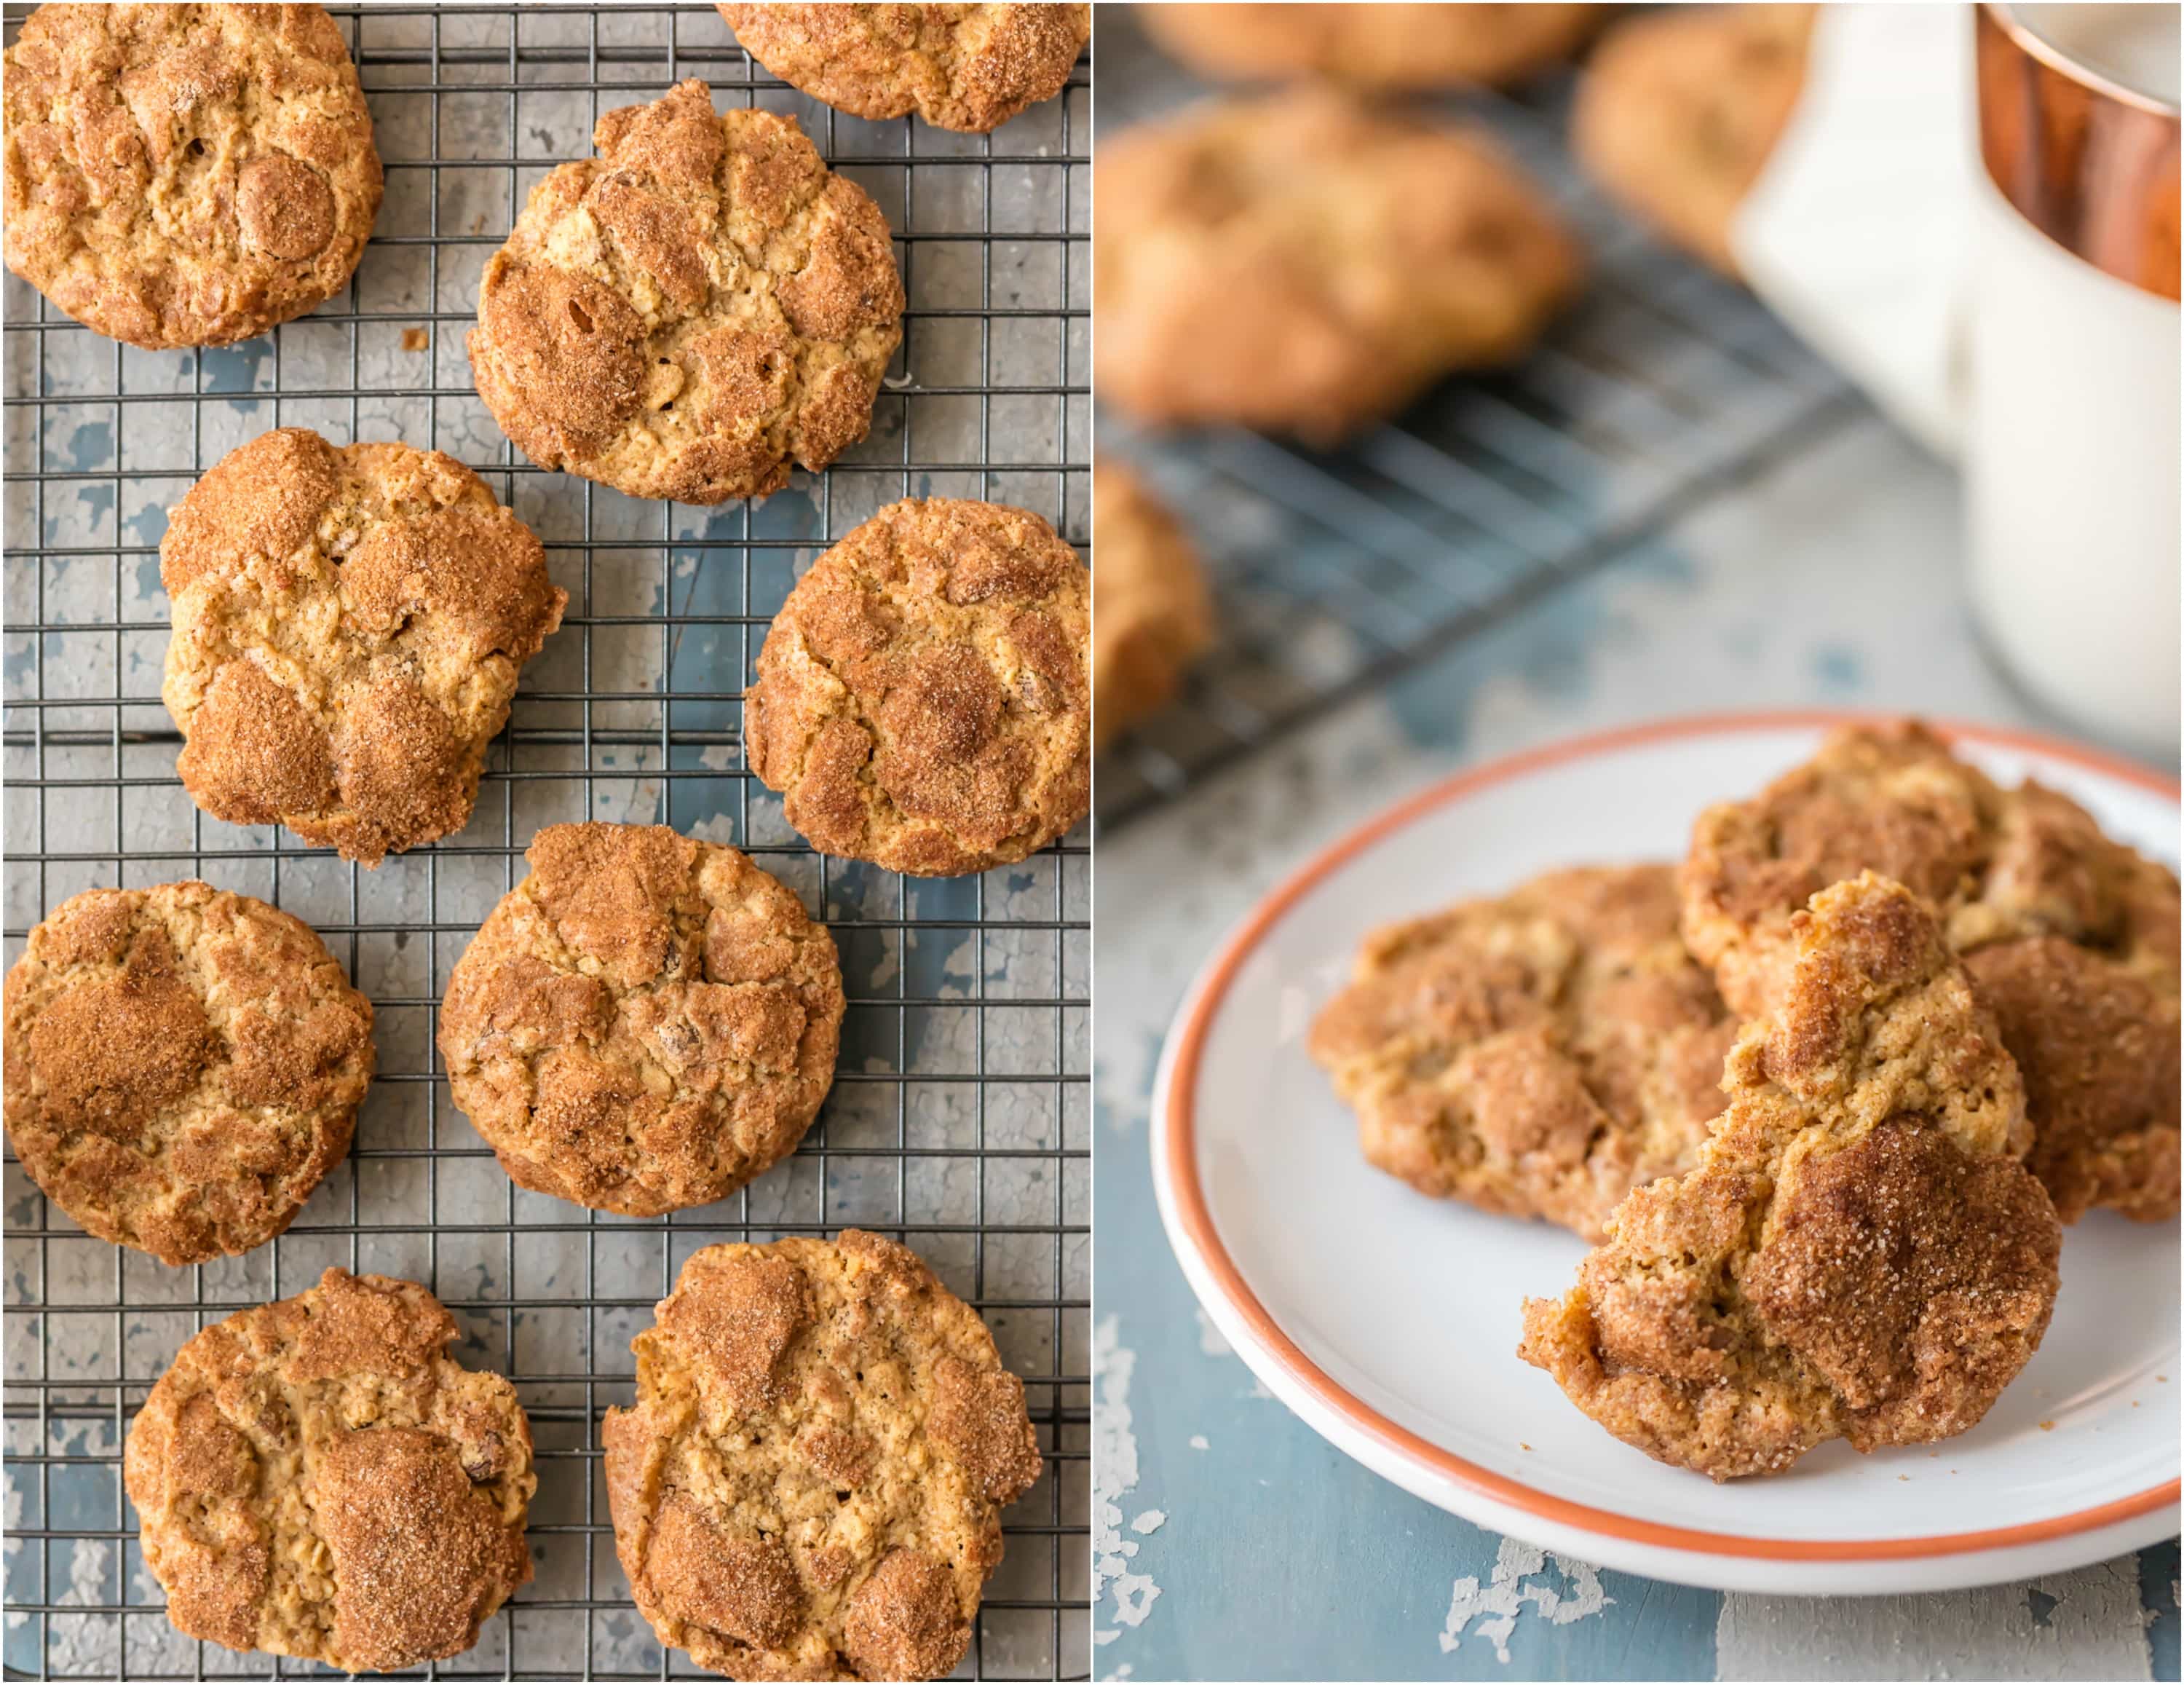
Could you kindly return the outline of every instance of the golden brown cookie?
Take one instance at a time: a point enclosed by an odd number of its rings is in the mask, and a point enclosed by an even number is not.
[[[382,203],[382,176],[364,97],[341,32],[319,5],[47,4],[33,12],[5,55],[5,250],[8,266],[94,331],[150,349],[233,343],[308,312],[348,285]]]
[[[859,4],[723,3],[716,8],[746,53],[788,83],[841,111],[874,121],[916,114],[937,127],[966,132],[988,132],[1029,107],[1059,95],[1090,36],[1090,6],[1083,4]]]
[[[270,432],[226,455],[173,510],[161,548],[161,573],[174,614],[162,696],[187,741],[176,764],[185,786],[204,811],[236,824],[279,824],[365,864],[463,829],[474,807],[487,746],[506,723],[520,670],[559,625],[567,595],[550,581],[541,543],[471,471],[446,455],[389,443],[333,447],[307,428]]]
[[[816,471],[866,436],[882,375],[900,340],[904,297],[884,218],[863,189],[830,171],[792,119],[752,109],[716,114],[705,84],[689,80],[655,103],[607,112],[593,131],[597,158],[562,165],[534,189],[507,243],[488,262],[479,289],[479,322],[466,341],[479,393],[509,437],[539,466],[575,473],[636,496],[707,504],[772,494],[788,483],[790,462]]]
[[[1610,1219],[1608,1241],[1587,1256],[1567,1297],[1527,1301],[1522,1357],[1547,1371],[1585,1414],[1654,1459],[1722,1479],[1784,1470],[1814,1446],[1841,1437],[1860,1451],[1945,1439],[1973,1427],[2038,1347],[2053,1309],[2062,1230],[2044,1188],[2020,1161],[2031,1137],[2016,1068],[1927,907],[1903,886],[1869,873],[1822,891],[1796,919],[1791,987],[1769,1014],[1744,1026],[1724,1078],[1730,1103],[1691,1172],[1635,1190]]]
[[[193,880],[144,889],[89,890],[67,900],[36,926],[5,983],[5,1118],[7,1132],[27,1172],[50,1198],[92,1235],[143,1250],[176,1267],[248,1251],[285,1230],[324,1176],[347,1152],[374,1065],[373,1012],[309,925],[270,905]]]
[[[741,1680],[928,1680],[948,1675],[966,1651],[985,1583],[1004,1554],[999,1513],[1037,1480],[1042,1465],[1020,1381],[1005,1369],[983,1322],[904,1246],[850,1229],[836,1237],[709,1247],[691,1257],[652,1328],[636,1336],[637,1396],[632,1408],[610,1411],[602,1427],[605,1475],[618,1553],[637,1604],[664,1645],[686,1651],[698,1665]]]
[[[231,1316],[189,1339],[131,1424],[123,1464],[127,1493],[138,1514],[145,1563],[167,1593],[167,1617],[181,1632],[230,1648],[313,1660],[340,1671],[386,1671],[455,1655],[476,1643],[480,1626],[532,1572],[523,1535],[535,1486],[531,1427],[510,1384],[499,1375],[466,1371],[446,1354],[457,1333],[452,1316],[427,1290],[412,1282],[334,1269],[305,1293]]]
[[[1683,929],[1694,953],[1714,968],[1725,998],[1747,1016],[1764,1012],[1793,967],[1792,915],[1819,888],[1869,868],[1902,881],[1934,906],[2022,1069],[2036,1141],[2029,1159],[2067,1223],[2100,1205],[2149,1222],[2174,1217],[2179,1208],[2179,887],[2174,873],[2103,835],[2093,818],[2070,799],[2033,783],[2003,790],[1916,721],[1838,729],[1810,762],[1782,776],[1752,801],[1716,806],[1700,816],[1683,873]]]
[[[940,499],[897,502],[864,522],[816,561],[775,615],[744,701],[744,739],[750,771],[783,795],[786,819],[823,852],[919,875],[961,875],[1017,861],[1064,835],[1086,815],[1089,792],[1089,574],[1080,558],[1040,516],[1003,505]]]
[[[1622,24],[1601,43],[1580,81],[1572,115],[1572,146],[1589,174],[1615,199],[1659,233],[1728,276],[1738,273],[1729,236],[1736,213],[1785,131],[1802,92],[1808,43],[1817,7],[1793,4],[1668,7]]]
[[[832,1082],[845,998],[833,940],[792,891],[731,847],[690,840],[666,827],[580,823],[539,831],[526,856],[532,870],[492,911],[451,974],[437,1039],[454,1097],[518,1186],[599,1209],[644,1217],[721,1200],[789,1154],[815,1118]]]
[[[1126,464],[1108,458],[1097,464],[1094,481],[1094,602],[1092,653],[1095,745],[1103,747],[1173,698],[1186,669],[1213,641],[1213,605],[1196,550],[1180,526]]]
[[[1313,75],[1366,89],[1433,90],[1474,84],[1509,86],[1562,61],[1581,44],[1598,22],[1601,8],[1585,4],[1532,3],[1220,4],[1177,3],[1134,8],[1149,33],[1169,54],[1202,75],[1223,81],[1279,81]]]
[[[1351,983],[1321,1011],[1309,1049],[1358,1116],[1364,1157],[1424,1192],[1514,1215],[1541,1217],[1597,1240],[1609,1214],[1631,1187],[1691,1168],[1723,1102],[1720,1079],[1736,1028],[1707,971],[1688,954],[1678,933],[1675,872],[1667,866],[1574,868],[1548,873],[1509,893],[1373,932],[1358,954]]]
[[[1581,254],[1546,198],[1484,135],[1375,109],[1327,89],[1300,88],[1248,101],[1214,103],[1103,141],[1096,170],[1095,377],[1103,400],[1152,423],[1238,423],[1326,445],[1400,410],[1448,373],[1505,364],[1522,355],[1578,288]]]

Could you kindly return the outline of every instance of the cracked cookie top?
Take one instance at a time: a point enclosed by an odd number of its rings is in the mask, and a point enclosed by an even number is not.
[[[831,1086],[845,997],[833,940],[791,890],[733,848],[688,840],[667,827],[579,823],[540,830],[526,854],[532,872],[495,907],[453,971],[437,1041],[454,1099],[519,1186],[599,1209],[644,1217],[721,1200],[794,1151]]]
[[[285,1230],[324,1175],[346,1154],[374,1064],[373,1009],[303,921],[257,900],[187,880],[142,890],[92,890],[65,901],[34,929],[5,982],[5,1113],[7,1133],[26,1170],[44,1192],[93,1236],[139,1248],[176,1267],[248,1251]]]
[[[1002,1558],[1000,1509],[1029,1489],[1043,1466],[1020,1381],[1004,1368],[984,1323],[904,1246],[851,1229],[837,1236],[710,1247],[690,1258],[651,1328],[636,1337],[636,1403],[609,1412],[601,1431],[616,1548],[638,1607],[663,1643],[732,1678],[923,1680],[945,1677],[965,1654],[985,1582]]]
[[[382,176],[363,94],[340,31],[319,5],[47,4],[33,12],[4,57],[6,263],[69,315],[104,335],[151,349],[232,343],[307,312],[343,288],[356,267],[382,200]]]
[[[173,510],[161,547],[161,576],[173,607],[162,697],[187,740],[176,764],[185,786],[203,810],[235,824],[279,824],[365,864],[461,829],[473,811],[488,745],[505,724],[521,669],[559,625],[567,595],[551,583],[540,541],[470,470],[443,455],[388,443],[334,447],[308,428],[271,432],[225,456]]]
[[[166,1616],[181,1632],[231,1648],[303,1658],[344,1671],[385,1671],[454,1656],[476,1643],[479,1627],[532,1572],[523,1532],[535,1481],[530,1425],[507,1380],[465,1370],[446,1354],[457,1333],[452,1316],[427,1290],[410,1281],[333,1269],[305,1293],[233,1315],[190,1338],[131,1424],[123,1462],[127,1493],[138,1515],[145,1562],[167,1593]]]
[[[1186,668],[1213,642],[1213,605],[1199,556],[1184,529],[1125,463],[1108,458],[1099,462],[1094,478],[1094,615],[1092,654],[1096,744],[1104,746],[1174,696]]]
[[[1688,954],[1678,934],[1674,871],[1667,866],[1573,868],[1546,874],[1500,898],[1477,901],[1372,933],[1358,952],[1351,983],[1323,1008],[1312,1030],[1310,1051],[1357,1114],[1364,1157],[1424,1192],[1514,1215],[1542,1217],[1595,1239],[1630,1188],[1691,1167],[1723,1102],[1720,1083],[1735,1026],[1707,971]]]
[[[723,3],[716,8],[745,51],[776,75],[837,109],[873,121],[916,114],[939,128],[983,133],[1061,92],[1090,35],[1090,6],[1048,3],[858,4]]]
[[[1810,762],[1778,778],[1753,799],[1710,807],[1696,822],[1683,878],[1683,929],[1694,952],[1713,967],[1725,997],[1747,1016],[1765,1011],[1795,966],[1794,914],[1817,890],[1868,868],[1896,878],[1933,906],[1949,944],[1963,956],[2024,1073],[2036,1141],[2031,1160],[2067,1222],[2098,1204],[2153,1221],[2178,1211],[2179,889],[2174,873],[2109,838],[2076,802],[2032,782],[2007,790],[1953,755],[1942,738],[1914,720],[1838,729]]]
[[[1528,1301],[1521,1357],[1551,1373],[1574,1403],[1611,1432],[1660,1460],[1722,1479],[1784,1470],[1816,1444],[1842,1437],[1860,1451],[1947,1438],[1974,1426],[2037,1348],[2053,1309],[2062,1230],[2045,1190],[2020,1160],[2032,1138],[2017,1069],[1926,904],[1901,884],[1869,873],[1824,890],[1794,919],[1791,979],[1768,1015],[1744,1026],[1724,1077],[1729,1103],[1692,1171],[1635,1190],[1609,1219],[1609,1239],[1588,1256],[1565,1299]]]
[[[1145,29],[1165,50],[1198,73],[1224,81],[1280,81],[1313,75],[1363,89],[1429,90],[1473,85],[1509,86],[1563,60],[1587,37],[1598,22],[1598,8],[1585,4],[1526,3],[1231,4],[1171,3],[1140,8]]]
[[[787,484],[791,463],[817,471],[866,434],[882,375],[900,340],[904,296],[885,221],[869,195],[828,168],[792,119],[755,109],[716,113],[707,86],[693,79],[653,103],[609,111],[594,129],[595,158],[562,165],[533,190],[506,243],[488,261],[480,287],[478,325],[466,342],[479,393],[507,435],[539,466],[575,473],[636,496],[705,504],[769,494]]]
[[[744,745],[751,771],[783,796],[787,820],[823,852],[922,875],[960,875],[1017,861],[1064,835],[1086,815],[1089,795],[1089,572],[1079,557],[1040,516],[1010,506],[956,499],[911,500],[890,505],[823,554],[788,594],[766,635],[744,703]]]

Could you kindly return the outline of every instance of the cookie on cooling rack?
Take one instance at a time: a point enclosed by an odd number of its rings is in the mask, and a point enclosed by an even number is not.
[[[472,813],[488,745],[506,723],[520,669],[558,627],[567,596],[549,580],[540,541],[471,471],[444,455],[387,443],[334,447],[306,428],[270,432],[225,456],[174,509],[161,547],[161,575],[174,614],[162,697],[186,739],[177,769],[195,801],[213,816],[238,824],[279,824],[365,864],[460,829]]]
[[[1580,253],[1546,198],[1484,135],[1370,107],[1329,89],[1299,88],[1256,99],[1209,104],[1105,141],[1097,165],[1095,379],[1103,400],[1152,423],[1232,423],[1291,435],[1323,447],[1397,411],[1448,373],[1509,363],[1526,351],[1577,289]]]
[[[1674,868],[1652,866],[1579,868],[1549,873],[1508,893],[1375,931],[1359,951],[1351,982],[1320,1013],[1308,1048],[1357,1115],[1364,1157],[1425,1193],[1513,1215],[1544,1218],[1596,1240],[1630,1189],[1691,1168],[1723,1102],[1720,1080],[1736,1026],[1708,975],[1680,940]]]
[[[1003,505],[940,499],[896,502],[858,527],[812,565],[774,617],[744,700],[744,741],[750,770],[783,796],[786,819],[823,852],[919,875],[961,875],[1017,861],[1063,836],[1086,816],[1089,796],[1089,572],[1075,552],[1040,516]]]
[[[374,1065],[373,1012],[309,925],[258,900],[187,881],[145,889],[90,890],[65,901],[34,929],[5,982],[5,1126],[17,1154],[39,1188],[93,1236],[140,1248],[176,1267],[248,1251],[285,1230],[320,1181],[346,1153]]]
[[[150,349],[230,344],[307,312],[348,285],[382,199],[382,173],[363,94],[340,31],[319,5],[47,4],[33,12],[4,57],[6,263],[66,313],[102,334]]]
[[[1225,81],[1281,80],[1314,75],[1363,88],[1419,90],[1516,83],[1569,57],[1598,22],[1597,7],[1549,3],[1213,4],[1150,4],[1136,9],[1149,34],[1169,54],[1202,75]]]
[[[165,1590],[167,1618],[185,1634],[231,1648],[315,1660],[340,1671],[389,1671],[455,1655],[476,1643],[480,1626],[532,1573],[524,1528],[536,1481],[530,1426],[510,1384],[500,1375],[465,1370],[446,1353],[457,1332],[450,1314],[422,1286],[334,1268],[305,1293],[231,1316],[189,1339],[131,1424],[123,1463],[127,1493],[138,1514],[145,1563]]]
[[[1807,4],[1670,7],[1633,20],[1613,31],[1593,54],[1580,81],[1572,116],[1572,144],[1582,165],[1610,195],[1658,232],[1727,276],[1738,272],[1729,236],[1736,215],[1787,126],[1802,90],[1808,42],[1816,8]]]
[[[1797,912],[1816,890],[1869,868],[1902,881],[1936,910],[2022,1071],[2036,1140],[2028,1161],[2067,1222],[2100,1205],[2146,1221],[2168,1220],[2179,1211],[2180,1113],[2179,885],[2173,872],[2105,836],[2092,817],[2065,796],[2032,783],[2007,790],[1953,754],[1944,740],[1916,721],[1838,729],[1811,762],[1782,776],[1750,801],[1718,805],[1699,817],[1683,876],[1683,930],[1695,954],[1714,968],[1725,997],[1747,1015],[1767,1010],[1791,983],[1797,962]]]
[[[964,132],[989,132],[1028,107],[1059,95],[1090,36],[1090,6],[1079,3],[894,4],[723,3],[716,8],[745,51],[773,74],[828,105],[860,118],[879,120],[915,114],[937,127]]]
[[[500,426],[532,460],[640,496],[704,504],[770,494],[787,483],[791,463],[817,471],[866,436],[882,375],[900,340],[904,295],[884,219],[865,191],[828,169],[792,119],[755,109],[716,113],[706,85],[694,79],[651,104],[609,111],[594,129],[597,158],[562,165],[534,189],[507,243],[488,262],[479,291],[479,321],[466,342],[479,393]]]
[[[1095,745],[1104,746],[1172,700],[1187,668],[1213,641],[1213,611],[1211,595],[1195,550],[1179,525],[1126,464],[1110,459],[1098,463],[1094,477],[1094,600],[1092,657]]]
[[[692,1256],[651,1328],[636,1337],[637,1402],[607,1413],[601,1435],[616,1548],[637,1604],[664,1645],[686,1651],[695,1663],[738,1679],[937,1680],[952,1671],[967,1649],[985,1582],[1003,1556],[1000,1510],[1030,1488],[1043,1466],[1019,1380],[1003,1367],[985,1325],[905,1247],[851,1229],[836,1237],[710,1247]]]
[[[688,840],[667,827],[579,823],[541,829],[526,854],[532,872],[493,908],[454,970],[443,1007],[437,1042],[454,1099],[519,1186],[593,1208],[642,1218],[722,1199],[790,1153],[814,1119],[832,1083],[845,996],[833,940],[794,893],[733,848]]]
[[[1744,1027],[1724,1077],[1729,1103],[1691,1171],[1634,1191],[1615,1213],[1610,1239],[1589,1254],[1565,1299],[1528,1301],[1521,1357],[1551,1373],[1573,1402],[1609,1431],[1658,1459],[1719,1479],[1781,1472],[1817,1444],[1841,1437],[1860,1451],[1942,1439],[1970,1430],[2038,1347],[2053,1308],[2062,1230],[2045,1191],[2020,1160],[2031,1137],[2016,1068],[1927,907],[1903,885],[1869,873],[1821,891],[1796,921],[1792,985],[1768,1015]]]

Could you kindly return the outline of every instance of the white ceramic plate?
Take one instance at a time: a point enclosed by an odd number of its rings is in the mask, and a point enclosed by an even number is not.
[[[1858,1455],[1840,1442],[1814,1452],[1786,1476],[1722,1485],[1656,1463],[1600,1431],[1515,1353],[1524,1296],[1563,1292],[1585,1248],[1572,1235],[1424,1197],[1362,1163],[1351,1118],[1305,1053],[1306,1030],[1368,927],[1512,884],[1556,865],[1678,858],[1702,805],[1748,792],[1811,755],[1831,717],[1768,716],[1674,722],[1568,744],[1459,775],[1377,818],[1312,862],[1255,910],[1193,986],[1167,1042],[1154,1100],[1153,1170],[1163,1219],[1187,1276],[1215,1323],[1272,1391],[1333,1443],[1410,1492],[1479,1524],[1583,1559],[1659,1578],[1728,1589],[1814,1593],[1925,1591],[1995,1582],[2101,1560],[2177,1531],[2180,1360],[2178,1225],[2148,1227],[2098,1213],[2067,1231],[2060,1299],[2041,1352],[1975,1431],[1941,1445]],[[2179,838],[2176,789],[2148,773],[2065,745],[1971,728],[1950,728],[1962,750],[2005,782],[2033,775],[2083,801],[2114,834],[2173,863]]]

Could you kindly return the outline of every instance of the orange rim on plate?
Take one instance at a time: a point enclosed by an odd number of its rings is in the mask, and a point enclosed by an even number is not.
[[[1247,1286],[1214,1228],[1196,1175],[1193,1092],[1206,1030],[1237,970],[1274,921],[1326,875],[1373,844],[1432,810],[1488,786],[1565,762],[1658,740],[1738,731],[1824,728],[1896,717],[1844,711],[1783,711],[1694,716],[1593,734],[1503,758],[1447,778],[1391,808],[1323,850],[1262,901],[1217,957],[1180,1027],[1167,1101],[1167,1167],[1177,1219],[1206,1269],[1258,1342],[1290,1380],[1353,1429],[1407,1459],[1495,1501],[1545,1519],[1640,1544],[1721,1555],[1798,1561],[1850,1561],[1947,1555],[2025,1545],[2099,1529],[2179,1501],[2177,1479],[2105,1504],[2040,1521],[1970,1532],[1883,1540],[1768,1539],[1672,1526],[1557,1498],[1457,1457],[1379,1413],[1338,1384],[1291,1341]],[[2033,734],[1935,721],[1934,728],[1947,738],[2033,752],[2125,781],[2175,801],[2177,783],[2130,762]]]

